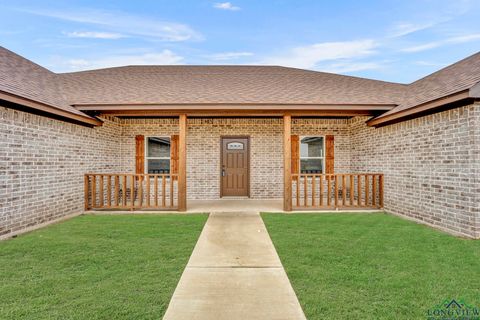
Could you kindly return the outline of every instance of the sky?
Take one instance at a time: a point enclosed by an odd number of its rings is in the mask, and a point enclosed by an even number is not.
[[[395,82],[409,83],[470,55],[480,51],[480,0],[451,0],[329,1],[233,0],[229,2],[204,0],[192,1],[171,0],[127,1],[76,0],[65,1],[0,0],[0,45],[17,53],[55,72],[68,72],[125,65],[156,64],[221,65],[277,65],[350,75]]]

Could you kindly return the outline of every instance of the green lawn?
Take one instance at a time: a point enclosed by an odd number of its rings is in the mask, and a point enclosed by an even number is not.
[[[121,215],[82,216],[9,240],[0,242],[0,319],[160,319],[163,315],[207,217],[207,215]]]
[[[340,214],[262,214],[269,232],[308,319],[427,319],[427,310],[447,299],[462,299],[469,304],[480,308],[480,241],[460,239],[429,228],[389,215],[381,214]]]

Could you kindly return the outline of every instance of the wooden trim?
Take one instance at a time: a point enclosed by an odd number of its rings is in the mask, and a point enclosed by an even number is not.
[[[362,110],[387,111],[394,108],[397,104],[309,104],[269,103],[172,103],[168,104],[154,103],[145,103],[143,104],[75,104],[73,105],[77,110],[88,111],[117,110],[115,111],[126,110],[259,110],[295,110],[299,109],[304,110]]]
[[[284,136],[283,138],[284,156],[284,193],[283,195],[284,203],[283,205],[284,211],[292,211],[292,177],[291,168],[292,155],[291,146],[291,115],[285,115],[283,118],[284,128],[283,132]]]
[[[177,117],[181,114],[185,114],[189,117],[245,117],[282,117],[286,114],[289,114],[293,117],[342,117],[365,116],[375,116],[384,111],[356,110],[303,110],[299,109],[293,110],[279,110],[281,109],[263,110],[259,108],[255,109],[215,110],[204,110],[200,109],[196,110],[177,109],[173,110],[100,110],[100,115],[124,117]]]
[[[421,104],[414,107],[403,110],[389,114],[384,116],[380,116],[371,120],[367,121],[367,126],[378,126],[390,124],[396,122],[402,121],[436,112],[436,109],[449,104],[454,103],[470,98],[469,90],[465,90],[460,92],[444,97]]]
[[[332,135],[326,135],[325,138],[325,173],[328,174],[333,174],[334,172],[334,153],[335,155],[334,148],[334,136]]]
[[[54,115],[59,117],[68,119],[94,126],[100,126],[104,123],[97,119],[90,117],[86,115],[78,115],[43,103],[26,98],[11,94],[6,92],[0,91],[0,99],[16,104],[37,110],[43,112]]]
[[[300,173],[300,139],[299,135],[291,135],[291,170],[292,174],[296,174]]]
[[[186,163],[187,151],[186,147],[187,129],[187,115],[183,114],[179,116],[179,137],[178,148],[179,152],[178,171],[178,211],[186,211],[187,207],[187,194],[186,167],[187,169]]]
[[[220,193],[219,191],[220,198],[224,198],[223,191],[222,166],[223,162],[223,139],[236,139],[234,138],[243,139],[247,139],[247,167],[248,165],[247,174],[247,196],[249,199],[251,195],[250,184],[250,136],[246,135],[221,135],[220,138],[220,164],[219,168],[220,186]]]
[[[171,143],[170,158],[171,162],[170,165],[170,173],[174,174],[178,174],[178,170],[179,152],[179,147],[178,143],[179,139],[179,135],[172,135],[170,139],[171,139]]]
[[[141,174],[145,173],[145,139],[144,135],[136,135],[135,140],[136,151],[135,160],[135,173],[137,174]]]

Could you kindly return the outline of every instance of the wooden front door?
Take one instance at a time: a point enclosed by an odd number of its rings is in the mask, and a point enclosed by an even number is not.
[[[249,137],[223,137],[221,140],[221,196],[249,196]]]

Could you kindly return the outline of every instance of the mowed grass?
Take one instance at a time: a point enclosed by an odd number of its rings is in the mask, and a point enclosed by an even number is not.
[[[206,214],[192,215],[121,215],[82,216],[9,240],[0,242],[0,319],[161,319],[207,218]]]
[[[480,307],[480,241],[457,238],[418,224],[385,214],[261,214],[291,282],[308,319],[426,319],[428,309],[448,299],[461,299],[473,306]]]

